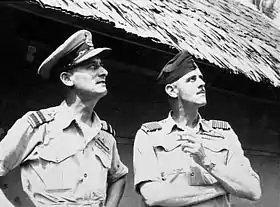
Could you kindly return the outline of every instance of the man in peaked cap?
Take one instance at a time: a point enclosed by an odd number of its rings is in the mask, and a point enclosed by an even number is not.
[[[167,63],[158,76],[158,80],[161,86],[163,86],[168,98],[171,110],[167,118],[163,120],[143,124],[136,134],[134,145],[134,183],[136,191],[141,195],[146,206],[170,206],[223,207],[230,206],[229,197],[230,194],[240,197],[252,200],[258,200],[261,195],[259,176],[252,170],[249,160],[245,157],[238,138],[228,123],[224,121],[215,120],[207,121],[202,119],[198,111],[200,107],[206,106],[206,96],[205,83],[201,72],[190,54],[186,51],[182,51]]]
[[[20,164],[23,187],[34,206],[55,206],[68,207],[72,206],[101,207],[117,207],[124,191],[125,179],[128,169],[121,161],[118,152],[114,131],[110,125],[100,119],[94,110],[96,103],[107,94],[106,79],[108,72],[103,66],[100,57],[111,48],[94,48],[91,33],[86,30],[80,30],[72,35],[47,58],[39,67],[38,74],[45,79],[57,78],[66,89],[65,100],[58,106],[37,111],[28,112],[14,124],[0,144],[0,176],[4,176]]]

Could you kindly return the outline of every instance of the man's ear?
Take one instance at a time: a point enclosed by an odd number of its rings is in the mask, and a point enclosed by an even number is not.
[[[60,79],[64,85],[68,86],[72,86],[74,85],[73,80],[72,74],[68,72],[62,72],[60,75]]]
[[[169,96],[173,98],[177,98],[178,96],[178,88],[177,90],[176,85],[172,84],[167,84],[165,87],[165,91]]]

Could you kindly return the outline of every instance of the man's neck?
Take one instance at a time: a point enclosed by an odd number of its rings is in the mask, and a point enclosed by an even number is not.
[[[95,105],[96,105],[98,100],[82,100],[80,97],[76,96],[69,96],[66,98],[66,102],[69,108],[69,109],[77,121],[83,124],[90,126],[92,125],[92,116],[94,112]]]
[[[199,116],[198,112],[194,113],[183,113],[185,114],[173,112],[172,115],[172,117],[176,123],[178,123],[179,126],[194,128],[197,125]]]
[[[197,125],[199,118],[198,108],[185,107],[184,108],[182,104],[181,107],[173,107],[172,112],[172,117],[177,124],[178,122],[178,125],[184,127],[195,128]]]

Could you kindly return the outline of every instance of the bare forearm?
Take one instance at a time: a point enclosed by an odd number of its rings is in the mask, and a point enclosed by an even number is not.
[[[195,162],[203,167],[212,174],[227,191],[228,192],[234,195],[252,200],[258,200],[261,195],[260,183],[258,177],[254,173],[250,166],[249,162],[243,155],[243,151],[236,137],[236,142],[233,146],[234,150],[228,155],[227,160],[227,165],[220,163],[216,164],[213,168],[212,162],[206,154],[203,144],[197,138],[189,137],[187,139],[188,141],[182,144],[182,150],[186,153],[190,153]],[[214,157],[211,158],[215,159]]]
[[[226,190],[228,192],[236,196],[249,199],[252,200],[257,200],[260,198],[261,194],[261,189],[259,179],[247,170],[243,168],[224,166],[226,165],[216,165],[210,172],[219,182]]]
[[[170,183],[164,184],[166,183],[160,183],[153,182],[149,183],[145,183],[140,189],[141,194],[148,205],[153,206],[165,206],[174,207],[190,205],[200,203],[219,196],[226,194],[224,189],[218,185],[208,186],[186,186]]]
[[[118,206],[121,199],[123,195],[125,187],[126,180],[126,176],[123,176],[110,185],[107,190],[107,197],[105,206],[108,207],[116,207]]]

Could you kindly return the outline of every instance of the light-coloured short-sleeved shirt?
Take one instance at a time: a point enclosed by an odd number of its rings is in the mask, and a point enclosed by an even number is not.
[[[190,154],[183,152],[181,148],[182,138],[180,135],[184,132],[188,132],[188,129],[179,127],[169,114],[168,118],[158,122],[149,123],[148,125],[143,125],[136,135],[134,146],[134,183],[136,191],[139,193],[139,185],[144,182],[151,181],[170,183],[184,183],[191,186],[208,186],[218,182],[210,173],[194,161]],[[200,118],[197,127],[197,133],[199,134],[204,147],[206,155],[217,164],[222,164],[231,166],[234,171],[241,168],[246,168],[247,172],[258,178],[258,176],[252,169],[249,161],[245,156],[237,136],[226,122],[218,121],[217,128],[213,128],[212,121],[207,121]],[[194,205],[198,207],[225,207],[230,206],[229,195],[225,195]]]
[[[36,206],[95,206],[103,206],[106,199],[106,194],[107,184],[127,174],[128,170],[126,166],[121,162],[118,151],[116,141],[112,133],[110,133],[101,125],[106,123],[102,121],[94,113],[92,126],[88,132],[84,133],[81,127],[64,102],[59,106],[42,110],[41,111],[43,115],[50,118],[49,120],[37,127],[32,126],[32,120],[31,116],[39,115],[35,113],[28,113],[18,120],[8,132],[6,136],[0,143],[0,176],[4,175],[17,166],[21,164],[21,172],[23,187],[25,191]]]

